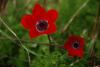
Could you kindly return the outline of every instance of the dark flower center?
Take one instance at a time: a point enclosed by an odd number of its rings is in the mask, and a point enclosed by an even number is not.
[[[48,21],[44,20],[39,20],[41,21],[38,21],[36,25],[36,29],[40,32],[42,32],[48,29]]]
[[[73,48],[75,49],[79,49],[80,47],[80,43],[77,41],[75,41],[72,45]]]

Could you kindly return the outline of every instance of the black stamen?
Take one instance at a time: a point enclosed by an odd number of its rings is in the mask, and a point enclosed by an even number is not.
[[[77,41],[75,41],[72,45],[73,48],[75,49],[79,49],[80,47],[80,43]]]
[[[37,22],[36,27],[39,32],[42,32],[48,29],[48,21],[42,20],[41,20]]]

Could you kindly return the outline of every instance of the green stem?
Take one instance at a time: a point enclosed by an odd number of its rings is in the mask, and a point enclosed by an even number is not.
[[[54,51],[55,50],[55,46],[53,45],[51,44],[53,44],[51,38],[49,34],[48,37],[48,38],[50,46],[49,49],[50,53]]]
[[[49,34],[48,36],[49,44],[52,44],[52,40]]]

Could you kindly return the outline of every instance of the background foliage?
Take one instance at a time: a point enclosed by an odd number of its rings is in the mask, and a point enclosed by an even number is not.
[[[86,67],[84,66],[92,67],[100,65],[100,49],[99,44],[100,46],[99,34],[95,40],[93,40],[91,36],[93,34],[97,34],[95,33],[100,31],[96,29],[94,31],[92,30],[95,24],[96,16],[98,9],[99,0],[47,0],[45,3],[45,0],[9,0],[4,11],[0,13],[0,67],[72,67]],[[29,37],[28,31],[24,29],[20,23],[21,17],[25,14],[30,14],[34,5],[37,1],[38,2],[48,10],[54,8],[52,9],[56,9],[59,13],[59,17],[56,22],[58,30],[56,33],[51,35],[51,36],[53,40],[53,44],[55,44],[59,46],[63,46],[65,42],[68,38],[68,36],[73,34],[76,35],[80,35],[84,36],[85,40],[85,54],[84,58],[80,59],[78,58],[74,58],[67,56],[67,51],[64,50],[57,47],[53,47],[47,46],[45,45],[50,43],[49,42],[47,35],[40,36],[37,38],[33,38],[31,41]],[[74,19],[68,27],[68,29],[63,32],[62,32],[64,27],[68,24],[69,20],[73,19],[73,15],[75,15],[75,16]],[[94,51],[95,52],[91,54],[93,55],[92,57],[89,51],[93,44],[95,45]],[[82,8],[78,13],[76,16],[75,14],[78,9]],[[85,2],[86,3],[84,7],[83,9],[82,7],[82,6]],[[13,31],[9,30],[9,28],[13,30]],[[5,21],[4,22],[4,23],[1,22]],[[100,24],[100,19],[99,22]],[[98,24],[97,26],[99,26]],[[14,35],[15,33],[16,35]],[[17,35],[17,37],[15,36]]]

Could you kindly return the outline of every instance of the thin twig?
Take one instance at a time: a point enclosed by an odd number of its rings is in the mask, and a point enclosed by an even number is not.
[[[23,49],[24,47],[24,49],[32,54],[37,56],[38,55],[34,52],[28,49],[27,48],[27,47],[23,45],[19,38],[13,30],[3,21],[1,17],[0,18],[1,24],[2,22],[4,26],[15,36],[18,41],[19,41],[20,45],[17,46],[22,46]]]
[[[80,61],[79,59],[75,61],[68,66],[71,67],[73,66]]]
[[[100,3],[98,3],[98,9],[97,7],[96,17],[94,23],[93,31],[92,32],[92,37],[95,33],[96,32],[100,33],[99,32],[100,28],[99,23],[100,25]]]
[[[99,25],[100,23],[100,2],[98,2],[98,6],[96,16],[93,29],[92,34],[92,38],[93,40],[98,38],[96,37],[99,36],[100,31],[99,33],[100,29]],[[95,44],[93,44],[91,49],[90,52],[90,57],[92,58],[91,62],[92,60],[92,66],[95,66]],[[97,36],[95,37],[94,35],[96,32]]]
[[[29,66],[30,67],[31,62],[30,53],[28,51],[27,54],[28,58]]]
[[[88,4],[89,0],[87,0],[87,1],[83,3],[79,9],[75,12],[69,20],[65,25],[63,29],[62,28],[62,33],[66,31],[72,22],[75,18],[86,5]]]
[[[92,66],[95,67],[100,67],[100,65],[95,65],[97,66]]]
[[[19,40],[23,43],[32,43],[39,44],[47,46],[53,46],[58,48],[62,48],[63,50],[63,46],[59,46],[58,44],[54,45],[56,44],[52,44],[41,42],[29,41],[21,39]],[[17,40],[18,39],[16,39],[12,37],[13,38],[9,37],[10,38],[6,37],[8,38],[0,37],[0,40],[11,40],[12,42],[12,39],[15,44]],[[0,30],[0,32],[1,32],[1,31]]]
[[[18,43],[18,46],[22,46],[23,49],[27,52],[28,56],[29,65],[30,67],[30,58],[29,53],[30,53],[34,55],[39,56],[34,52],[32,51],[22,44],[22,43],[19,38],[13,30],[3,21],[1,17],[0,16],[0,20],[7,29],[15,36],[18,41],[19,41],[20,45]]]
[[[22,39],[21,39],[19,40],[23,43],[29,43],[42,44],[47,44],[49,43],[41,42],[30,41]],[[17,41],[17,39],[13,37],[8,37],[6,34],[7,38],[3,37],[0,37],[0,40],[10,40]],[[2,33],[1,29],[0,32],[1,33]],[[3,35],[5,36],[4,33]]]
[[[85,33],[86,34],[88,30],[86,29],[84,29],[81,34],[80,36],[84,37]]]

